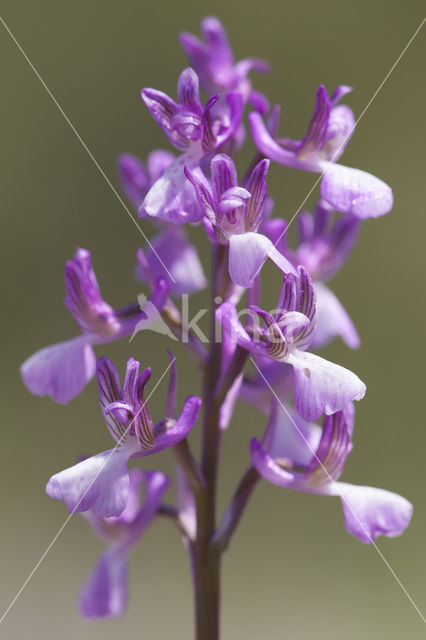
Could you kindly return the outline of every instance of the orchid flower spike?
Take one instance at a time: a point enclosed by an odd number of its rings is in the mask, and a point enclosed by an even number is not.
[[[143,472],[139,469],[132,469],[129,474],[129,497],[126,507],[120,516],[104,518],[96,517],[91,510],[83,514],[91,525],[96,534],[106,542],[108,546],[89,576],[80,593],[79,608],[82,616],[87,619],[118,617],[124,613],[128,597],[128,564],[129,552],[138,542],[157,514],[164,494],[169,485],[169,479],[161,471],[151,471]],[[140,503],[143,488],[143,504]]]
[[[391,188],[381,180],[366,172],[336,163],[340,157],[355,128],[355,120],[351,109],[347,106],[338,104],[341,97],[352,90],[344,85],[338,86],[331,98],[322,84],[317,91],[315,109],[305,137],[300,141],[274,136],[265,125],[260,114],[256,112],[251,113],[249,117],[252,136],[257,147],[264,155],[281,164],[306,171],[321,173],[321,197],[339,212],[353,214],[360,218],[378,217],[389,212],[393,205],[393,196]],[[277,113],[274,119],[274,128],[277,128]]]
[[[184,32],[179,35],[179,40],[192,66],[195,70],[205,91],[209,93],[236,91],[240,92],[244,98],[244,102],[248,102],[257,110],[264,114],[268,109],[268,101],[266,97],[254,90],[248,76],[251,70],[263,73],[269,72],[269,64],[264,60],[256,58],[247,58],[236,63],[224,27],[217,18],[211,16],[204,19],[201,23],[202,40],[190,33]]]
[[[95,374],[96,360],[93,346],[114,341],[132,334],[137,323],[145,319],[144,328],[148,327],[150,323],[145,313],[137,303],[116,311],[102,298],[99,287],[91,262],[91,255],[89,251],[78,248],[73,258],[65,264],[65,280],[66,292],[65,303],[80,328],[82,335],[67,341],[45,347],[34,354],[21,365],[21,373],[24,383],[33,394],[41,396],[49,395],[56,402],[65,404],[81,393],[87,384]],[[170,285],[161,277],[157,281],[149,303],[160,313],[167,298]]]
[[[144,398],[144,389],[151,375],[151,369],[146,369],[139,374],[140,364],[131,357],[127,363],[125,382],[122,389],[118,374],[114,365],[108,358],[102,357],[97,362],[97,378],[101,408],[106,425],[116,444],[114,448],[96,455],[52,476],[47,485],[46,492],[50,497],[63,500],[71,513],[91,510],[95,516],[103,518],[113,516],[118,517],[125,510],[129,497],[129,483],[128,460],[151,455],[175,445],[187,436],[196,421],[201,402],[200,398],[193,396],[187,397],[178,420],[169,416],[154,425]],[[175,378],[174,363],[173,359],[169,397],[174,394]]]
[[[198,222],[203,215],[198,206],[192,190],[185,179],[184,168],[186,166],[196,173],[200,180],[204,177],[199,164],[204,156],[217,149],[237,132],[242,118],[243,106],[241,94],[237,92],[231,92],[225,97],[230,111],[225,114],[221,112],[214,116],[211,110],[219,98],[218,94],[211,96],[203,107],[201,102],[198,76],[192,68],[187,68],[180,74],[178,82],[178,103],[173,100],[163,92],[148,88],[142,90],[142,97],[152,116],[162,129],[171,144],[183,152],[166,170],[162,176],[157,180],[148,192],[139,210],[140,217],[149,216],[175,224],[183,224],[187,222]]]
[[[348,405],[344,410],[325,416],[322,429],[317,425],[306,421],[289,408],[274,402],[269,423],[262,442],[252,438],[250,448],[252,461],[259,474],[269,482],[284,488],[322,495],[337,496],[341,498],[347,531],[365,543],[373,543],[378,535],[390,537],[401,535],[408,525],[412,514],[412,506],[404,497],[382,489],[349,484],[338,481],[352,447],[351,438],[354,417],[353,405]]]
[[[205,180],[200,180],[186,167],[185,172],[188,179],[193,185],[201,211],[207,220],[212,224],[220,243],[229,245],[229,272],[234,284],[244,287],[253,287],[255,279],[268,257],[285,273],[296,273],[294,267],[276,248],[272,241],[258,230],[264,218],[267,195],[266,175],[269,167],[269,160],[263,160],[254,167],[244,187],[238,185],[236,168],[233,160],[224,154],[217,154],[210,163],[211,177],[211,185],[206,185]]]
[[[222,323],[224,330],[242,347],[257,355],[291,365],[294,371],[294,400],[295,406],[300,415],[307,420],[316,420],[324,413],[328,415],[344,409],[351,401],[363,399],[366,389],[365,384],[353,373],[347,369],[306,351],[310,344],[317,320],[317,311],[315,290],[311,279],[305,268],[299,265],[297,278],[292,274],[285,275],[275,315],[273,315],[255,306],[251,307],[253,319],[263,321],[265,328],[254,322],[244,328],[239,318],[235,306],[228,302],[223,303],[216,312],[218,321]]]

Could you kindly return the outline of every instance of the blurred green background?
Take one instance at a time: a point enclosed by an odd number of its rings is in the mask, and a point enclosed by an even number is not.
[[[141,288],[132,278],[135,251],[142,238],[6,31],[0,26],[2,186],[3,388],[0,481],[1,500],[0,589],[2,610],[6,608],[66,518],[64,504],[46,498],[43,486],[52,473],[72,464],[77,454],[99,452],[111,445],[99,411],[95,383],[66,408],[30,395],[20,382],[19,365],[28,355],[45,345],[76,335],[75,326],[63,304],[63,265],[78,245],[90,249],[105,298],[117,307],[135,299]],[[359,115],[425,15],[423,1],[290,1],[144,2],[14,2],[3,0],[3,18],[114,185],[116,155],[126,150],[144,157],[153,148],[168,145],[139,98],[140,88],[151,85],[175,95],[176,76],[187,63],[175,37],[180,30],[197,32],[201,17],[212,12],[224,21],[238,58],[253,54],[271,60],[271,76],[256,78],[256,87],[283,104],[282,132],[297,138],[304,133],[319,82],[332,90],[340,82],[357,88],[346,100]],[[362,119],[344,157],[344,163],[371,171],[393,186],[396,203],[390,216],[366,223],[353,257],[332,286],[352,315],[362,338],[362,349],[352,353],[338,341],[327,350],[327,355],[357,372],[367,382],[368,394],[358,406],[354,448],[343,479],[387,488],[405,495],[415,506],[413,522],[401,539],[379,539],[378,547],[421,609],[425,606],[424,413],[425,214],[426,190],[424,144],[426,26],[419,34]],[[339,501],[287,492],[265,484],[258,488],[223,565],[223,640],[315,637],[330,640],[422,638],[424,630],[420,618],[376,551],[346,534]],[[132,557],[130,606],[123,621],[88,623],[78,620],[75,597],[102,547],[78,514],[71,519],[5,619],[0,632],[7,639],[171,638],[186,640],[192,637],[192,594],[186,556],[177,532],[166,521],[156,522]],[[223,442],[221,502],[223,508],[248,461],[247,438],[261,432],[265,420],[243,406]],[[273,166],[269,191],[276,201],[276,215],[290,218],[314,183],[315,176]],[[167,364],[164,338],[151,333],[129,345],[126,341],[97,350],[115,359],[120,369],[131,354],[153,368],[153,380],[159,379]],[[198,390],[199,377],[177,349],[181,395]],[[153,416],[161,417],[165,384],[152,397]],[[172,469],[172,458],[166,453],[148,463]],[[191,234],[203,248],[200,229]],[[192,305],[203,305],[203,294]]]

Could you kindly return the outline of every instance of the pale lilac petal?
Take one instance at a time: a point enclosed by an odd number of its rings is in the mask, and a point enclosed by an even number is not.
[[[360,339],[356,329],[348,313],[332,291],[322,283],[316,282],[315,287],[317,297],[318,319],[313,335],[310,347],[319,348],[327,344],[336,337],[341,337],[347,346],[353,349],[357,349],[360,345]]]
[[[248,96],[248,103],[252,106],[254,110],[258,112],[262,115],[264,115],[268,113],[270,106],[269,100],[261,93],[255,90],[251,89]]]
[[[351,213],[361,218],[377,217],[386,214],[393,208],[393,196],[391,188],[380,179],[366,172],[341,165],[329,163],[326,167],[321,183],[321,197],[338,211],[344,213]]]
[[[235,66],[236,72],[241,78],[245,78],[252,70],[261,73],[268,73],[270,70],[270,65],[267,60],[256,58],[251,57],[240,60]]]
[[[166,350],[168,355],[170,359],[170,369],[169,382],[166,401],[166,417],[175,419],[177,412],[177,381],[176,358],[170,350]]]
[[[163,472],[154,470],[145,472],[144,471],[145,485],[145,502],[143,506],[144,514],[144,521],[149,520],[150,522],[157,512],[163,498],[165,492],[170,484],[170,480]]]
[[[184,230],[178,227],[171,226],[155,236],[145,254],[151,276],[156,280],[161,277],[170,282],[170,293],[177,295],[191,294],[204,288],[207,283],[196,247],[190,242]],[[142,281],[146,279],[142,269],[138,269],[137,274]],[[161,263],[158,256],[162,259]]]
[[[201,404],[201,399],[196,396],[189,396],[186,400],[178,420],[171,425],[164,428],[162,422],[155,426],[156,433],[155,442],[153,448],[139,453],[139,455],[150,455],[171,447],[177,444],[187,436],[196,422]]]
[[[333,107],[338,103],[343,96],[353,91],[353,87],[352,87],[345,85],[338,85],[335,90],[332,96],[331,97],[331,102]]]
[[[244,234],[238,234],[234,235],[230,238],[229,255],[229,271],[231,278],[235,284],[247,288],[253,286],[255,278],[261,270],[264,263],[268,257],[285,273],[296,273],[295,269],[289,262],[274,246],[270,239],[261,234],[253,232],[249,232]]]
[[[185,475],[180,466],[176,466],[176,503],[179,514],[179,518],[188,534],[190,539],[194,540],[196,536],[197,524],[196,507],[194,495],[185,476]],[[184,540],[185,544],[188,541]]]
[[[266,175],[269,169],[270,161],[267,159],[263,159],[253,169],[245,185],[246,188],[251,195],[251,198],[247,204],[247,210],[245,224],[248,231],[257,231],[265,216],[265,209],[267,198],[267,188]]]
[[[325,483],[332,482],[338,479],[342,473],[346,464],[346,460],[352,449],[351,434],[353,425],[348,425],[346,419],[346,410],[327,415],[324,418],[320,441],[315,452],[312,452],[312,458],[305,471],[307,479],[308,485],[313,485],[320,486]],[[349,406],[353,408],[352,402]]]
[[[210,165],[211,173],[211,179],[213,196],[215,201],[218,202],[223,194],[230,189],[238,185],[237,174],[235,165],[231,158],[224,154],[217,154],[212,160]]]
[[[284,488],[297,488],[303,478],[304,477],[298,478],[299,474],[286,470],[276,463],[272,457],[267,452],[256,438],[253,438],[250,443],[250,453],[253,465],[261,476],[266,480],[271,483]]]
[[[245,330],[238,316],[237,310],[233,304],[225,301],[216,311],[216,320],[221,323],[224,330],[230,337],[232,342],[236,343],[249,350],[253,350],[253,342],[251,338]]]
[[[218,205],[218,210],[222,215],[228,214],[234,210],[245,205],[251,199],[251,193],[244,188],[236,186],[231,188],[227,190],[223,193]]]
[[[370,487],[358,486],[339,482],[334,485],[333,492],[341,497],[343,508],[346,528],[348,532],[355,536],[365,543],[372,543],[380,534],[389,537],[400,536],[409,524],[412,514],[413,508],[409,501],[397,494],[381,489]]]
[[[286,232],[288,224],[284,219],[277,218],[273,218],[264,221],[260,229],[261,233],[267,236],[271,240],[274,245],[281,253],[285,255],[287,250],[286,236]]]
[[[200,98],[199,79],[195,71],[189,67],[180,74],[178,81],[178,99],[179,105],[183,107],[186,111],[195,113],[201,116],[203,110]]]
[[[123,512],[116,518],[108,519],[108,522],[114,521],[120,524],[124,524],[125,527],[134,522],[140,510],[140,496],[143,483],[147,484],[146,474],[140,468],[134,468],[129,471],[129,494],[127,504]],[[86,515],[90,516],[92,512],[88,511]]]
[[[346,105],[338,105],[332,109],[329,118],[327,132],[327,150],[331,161],[335,162],[340,158],[355,129],[355,118],[352,109]]]
[[[98,389],[100,406],[107,428],[114,439],[117,443],[122,439],[125,433],[127,423],[130,418],[129,412],[125,410],[117,411],[110,411],[117,403],[124,401],[124,394],[121,385],[119,375],[113,362],[106,357],[102,357],[97,360],[96,368]],[[127,402],[132,406],[133,398],[127,398]],[[137,361],[133,361],[137,365]]]
[[[149,181],[146,169],[140,159],[130,154],[123,154],[118,157],[117,167],[120,183],[125,195],[137,211],[141,204],[149,187]]]
[[[261,371],[262,375],[258,372],[251,381],[244,381],[241,388],[240,397],[243,401],[253,406],[262,412],[268,414],[270,410],[271,392],[271,387],[279,399],[286,402],[293,390],[293,385],[294,377],[293,368],[289,365],[269,358],[254,356],[254,360]]]
[[[186,54],[192,67],[197,70],[201,80],[204,83],[209,80],[208,59],[208,50],[206,44],[202,42],[199,38],[188,32],[183,32],[179,34],[178,39]]]
[[[206,230],[211,239],[216,239],[216,235],[212,226],[216,221],[215,208],[215,204],[210,190],[210,186],[202,174],[196,175],[185,166],[184,171],[186,178],[192,185],[194,189],[198,204],[203,215],[203,222],[206,227]],[[210,224],[211,229],[208,228]]]
[[[81,393],[86,385],[94,376],[96,365],[96,358],[88,337],[81,336],[71,340],[46,347],[35,353],[22,364],[21,373],[24,383],[32,393],[41,396],[50,395],[54,401],[64,405]]]
[[[187,179],[184,170],[186,166],[203,181],[202,173],[194,159],[184,154],[179,157],[169,166],[161,177],[156,181],[147,194],[144,201],[139,210],[139,216],[149,215],[160,220],[175,224],[181,224],[200,221],[203,214],[198,204],[193,187]]]
[[[269,423],[262,442],[264,448],[272,458],[284,459],[288,459],[292,461],[297,465],[306,466],[311,462],[312,458],[318,447],[321,437],[321,428],[316,424],[305,420],[290,406],[273,401]]]
[[[124,510],[128,502],[129,486],[128,459],[136,450],[129,447],[124,447],[106,451],[86,459],[79,463],[52,476],[46,487],[46,492],[50,497],[63,500],[70,513],[86,511],[92,509],[94,516],[103,517],[119,516]]]
[[[238,91],[231,91],[225,96],[229,111],[229,127],[224,127],[222,133],[219,133],[216,137],[216,148],[223,144],[233,136],[234,136],[237,141],[239,135],[241,138],[241,126],[244,109],[243,95]]]
[[[160,91],[150,88],[142,89],[141,96],[155,121],[159,124],[169,141],[179,150],[185,150],[188,146],[189,140],[182,136],[177,129],[173,127],[173,120],[174,116],[178,115],[180,111],[180,107],[166,94]]]
[[[162,501],[165,493],[170,484],[170,480],[162,471],[148,471],[143,473],[145,484],[144,503],[135,519],[131,522],[131,526],[127,528],[127,547],[133,546],[142,536],[155,517]]]
[[[308,127],[308,131],[302,141],[300,153],[312,153],[322,148],[326,139],[329,118],[331,107],[330,99],[324,86],[321,84],[316,93],[316,102],[313,116]]]
[[[122,615],[126,607],[127,602],[128,580],[127,553],[119,547],[108,550],[102,555],[81,591],[79,601],[80,614],[86,619],[116,617]]]
[[[67,261],[65,268],[65,280],[66,294],[64,302],[73,315],[81,330],[86,333],[101,336],[110,337],[119,331],[120,323],[113,308],[103,300],[91,260],[91,252],[78,247],[71,261]]]
[[[208,16],[201,22],[201,32],[207,44],[210,48],[212,57],[217,66],[222,67],[232,67],[234,60],[233,54],[231,49],[225,29],[219,20],[213,16]]]
[[[272,160],[285,165],[293,166],[295,162],[293,153],[281,147],[272,137],[264,123],[261,115],[257,112],[253,112],[249,114],[249,121],[251,133],[254,143],[261,153]]]
[[[366,389],[365,384],[352,372],[339,365],[328,361],[314,354],[297,351],[290,355],[288,361],[294,368],[294,400],[296,409],[305,420],[315,421],[324,413],[328,415],[344,409],[349,403],[355,400],[360,400],[364,397]]]
[[[159,149],[153,151],[148,155],[147,160],[147,167],[150,184],[153,184],[157,179],[161,177],[166,169],[170,166],[175,159],[175,156],[170,152],[166,150]]]
[[[222,404],[220,408],[219,415],[219,428],[223,430],[227,429],[231,420],[234,411],[235,405],[238,399],[242,384],[244,375],[242,372],[240,375],[238,375],[229,389]]]
[[[295,311],[287,311],[284,316],[278,323],[280,328],[286,337],[290,338],[294,338],[299,332],[304,331],[308,328],[311,322],[310,318],[302,313]]]

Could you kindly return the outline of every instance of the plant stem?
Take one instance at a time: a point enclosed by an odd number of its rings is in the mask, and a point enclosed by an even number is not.
[[[193,456],[190,450],[187,439],[186,438],[173,447],[174,452],[177,463],[179,464],[184,473],[188,483],[193,491],[195,497],[201,493],[202,491],[206,489],[206,485],[205,480],[197,462]]]
[[[230,540],[240,521],[247,503],[259,479],[259,474],[253,467],[249,467],[237,487],[230,505],[213,539],[213,543],[218,547],[221,554],[226,550],[229,544]]]
[[[191,554],[195,594],[196,624],[196,640],[218,640],[219,636],[220,553],[212,544],[216,523],[216,490],[220,435],[219,422],[220,403],[215,396],[215,390],[220,374],[222,348],[215,335],[215,312],[217,304],[216,299],[218,295],[224,297],[229,280],[227,269],[227,248],[220,245],[213,248],[211,298],[210,303],[210,348],[206,365],[203,369],[203,421],[201,463],[201,469],[205,482],[205,491],[195,496],[197,509],[197,536],[191,547]]]
[[[220,631],[219,615],[220,605],[220,566],[221,556],[237,526],[250,495],[258,479],[258,473],[250,467],[238,486],[233,499],[220,527],[216,533],[216,508],[217,478],[221,432],[219,426],[220,409],[227,392],[234,381],[243,369],[248,353],[238,346],[227,371],[221,376],[222,344],[216,341],[215,311],[218,304],[225,299],[230,283],[228,271],[228,248],[219,244],[213,249],[211,298],[210,305],[210,349],[203,368],[203,417],[201,463],[199,469],[187,448],[175,449],[192,488],[196,504],[197,526],[196,538],[190,544],[192,568],[195,596],[196,626],[196,640],[218,640]]]

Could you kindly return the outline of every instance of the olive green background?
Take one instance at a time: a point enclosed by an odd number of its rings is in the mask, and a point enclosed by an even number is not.
[[[111,446],[101,417],[94,383],[67,407],[29,395],[19,379],[19,364],[39,347],[74,336],[77,330],[64,305],[63,265],[77,245],[91,249],[103,294],[116,307],[135,299],[141,288],[132,278],[135,251],[143,239],[8,34],[0,24],[1,109],[2,303],[2,388],[0,594],[4,611],[68,516],[63,504],[46,498],[43,487],[51,474],[73,463],[77,453],[95,453]],[[251,54],[271,60],[271,76],[255,78],[257,88],[283,104],[282,134],[297,137],[304,133],[313,108],[314,91],[320,82],[332,90],[340,82],[357,88],[346,100],[360,114],[424,17],[422,1],[219,1],[105,2],[71,2],[2,2],[4,19],[115,187],[115,157],[127,150],[143,157],[154,147],[169,147],[139,98],[140,88],[151,85],[175,95],[176,77],[187,63],[175,37],[180,30],[197,31],[202,16],[213,12],[225,22],[238,59]],[[378,548],[420,608],[425,608],[424,414],[425,214],[426,186],[424,150],[426,26],[418,35],[361,120],[354,137],[344,155],[344,163],[371,171],[393,186],[396,206],[386,218],[366,222],[357,249],[332,286],[352,315],[362,338],[362,349],[352,353],[338,341],[327,350],[327,355],[357,372],[368,384],[367,396],[358,407],[354,450],[345,469],[344,480],[387,488],[403,494],[415,504],[413,522],[401,539],[378,539]],[[420,618],[377,551],[346,534],[339,501],[289,492],[265,484],[258,488],[223,565],[223,639],[252,640],[275,638],[338,640],[422,638],[424,630]],[[88,623],[79,620],[74,599],[102,547],[79,515],[71,518],[2,624],[0,630],[5,639],[144,638],[187,640],[192,637],[192,595],[186,553],[175,529],[166,521],[156,521],[132,556],[130,605],[124,620]],[[248,462],[247,439],[263,430],[264,418],[243,406],[223,441],[221,508]],[[121,370],[131,354],[152,368],[155,382],[166,368],[165,339],[151,333],[97,350],[113,358]],[[317,178],[275,165],[271,170],[270,193],[276,200],[276,215],[291,218]],[[177,347],[181,397],[198,389],[198,375]],[[161,418],[165,383],[152,395],[153,417]],[[192,230],[207,269],[208,256],[201,228]],[[169,452],[143,463],[173,469]],[[273,304],[276,290],[274,279],[265,296]],[[194,310],[205,303],[203,293],[192,301]],[[250,147],[240,166],[244,170]]]

